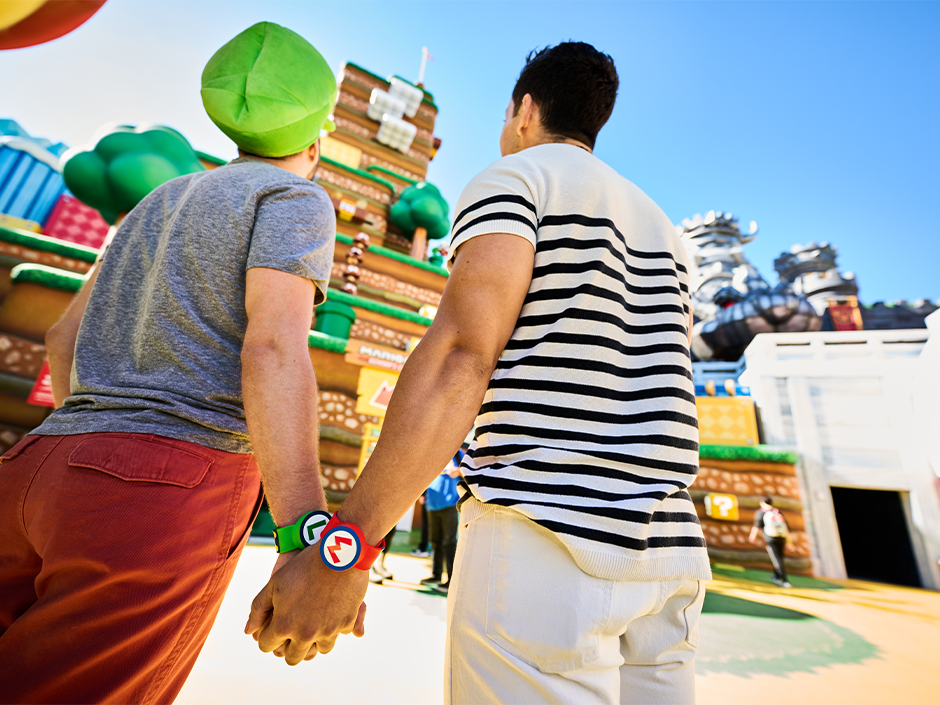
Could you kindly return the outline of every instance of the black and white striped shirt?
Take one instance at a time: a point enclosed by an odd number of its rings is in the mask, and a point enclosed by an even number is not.
[[[536,249],[533,276],[518,322],[491,378],[463,470],[474,497],[484,503],[510,507],[555,533],[585,572],[598,577],[621,580],[708,579],[710,574],[704,539],[688,489],[698,470],[698,432],[687,332],[690,301],[688,257],[669,219],[643,192],[587,151],[569,144],[540,145],[498,160],[472,180],[459,199],[450,252],[473,236],[508,232],[528,239]]]

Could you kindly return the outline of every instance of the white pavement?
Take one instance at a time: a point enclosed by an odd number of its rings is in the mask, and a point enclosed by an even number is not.
[[[445,597],[416,592],[419,580],[429,575],[429,560],[391,554],[386,565],[394,574],[397,581],[381,586],[370,585],[367,595],[366,637],[359,639],[349,636],[340,637],[333,651],[292,668],[271,654],[260,653],[254,640],[242,633],[252,599],[266,582],[275,558],[274,547],[250,546],[245,549],[215,625],[191,675],[177,701],[180,705],[233,705],[262,703],[326,705],[350,703],[428,705],[441,703],[446,607]]]
[[[940,593],[853,581],[815,581],[795,576],[793,590],[776,589],[763,572],[716,566],[716,578],[708,585],[712,604],[705,603],[696,697],[699,705],[759,704],[772,705],[799,703],[805,705],[938,703],[940,671],[936,666],[937,645],[940,641]],[[292,668],[274,656],[260,653],[254,641],[242,633],[252,599],[266,582],[275,558],[273,547],[250,546],[245,551],[214,628],[178,703],[185,705],[300,704],[434,705],[442,702],[446,605],[444,597],[419,591],[418,581],[430,574],[429,560],[393,554],[386,560],[397,582],[369,588],[365,638],[341,637],[333,652]],[[758,635],[767,632],[782,640],[769,651]]]

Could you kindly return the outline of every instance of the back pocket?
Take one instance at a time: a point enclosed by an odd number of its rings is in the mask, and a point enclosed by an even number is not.
[[[11,460],[20,454],[29,446],[40,438],[42,436],[36,435],[27,435],[0,456],[0,464],[5,461]]]
[[[96,435],[75,446],[69,456],[70,466],[94,469],[129,482],[148,482],[173,485],[185,488],[194,488],[202,482],[213,461],[199,454],[156,439],[125,436]]]
[[[565,547],[547,531],[509,510],[497,509],[495,519],[486,627],[486,636],[514,656],[544,673],[563,673],[589,667],[599,660],[600,635],[609,620],[613,583],[589,576],[580,570]]]

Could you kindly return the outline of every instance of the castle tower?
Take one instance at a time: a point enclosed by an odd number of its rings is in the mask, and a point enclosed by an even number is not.
[[[819,243],[811,242],[805,245],[794,245],[789,252],[782,253],[773,263],[781,281],[791,284],[794,292],[803,296],[809,301],[821,317],[828,310],[835,330],[858,330],[862,328],[862,320],[857,297],[859,289],[855,276],[852,272],[841,273],[836,264],[837,250],[827,242]]]
[[[759,333],[818,330],[822,324],[811,305],[786,282],[772,288],[744,255],[742,248],[757,236],[757,223],[752,221],[747,233],[742,232],[734,214],[710,210],[704,217],[698,215],[682,221],[676,228],[685,243],[696,269],[690,285],[695,322],[692,333],[692,353],[700,361],[718,360],[733,361],[738,359],[752,339]]]

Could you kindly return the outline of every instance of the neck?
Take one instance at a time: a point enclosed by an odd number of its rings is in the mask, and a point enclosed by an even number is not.
[[[593,155],[593,149],[583,142],[572,138],[563,138],[542,133],[534,136],[529,140],[525,140],[522,149],[524,149],[545,144],[566,144],[578,147]]]
[[[239,157],[264,162],[285,170],[298,176],[307,179],[311,178],[312,174],[310,174],[311,168],[309,164],[303,163],[300,159],[268,158],[245,152],[239,149]]]
[[[563,144],[569,144],[578,147],[582,148],[590,154],[593,154],[593,150],[586,143],[576,140],[572,138],[566,138],[560,142]]]

